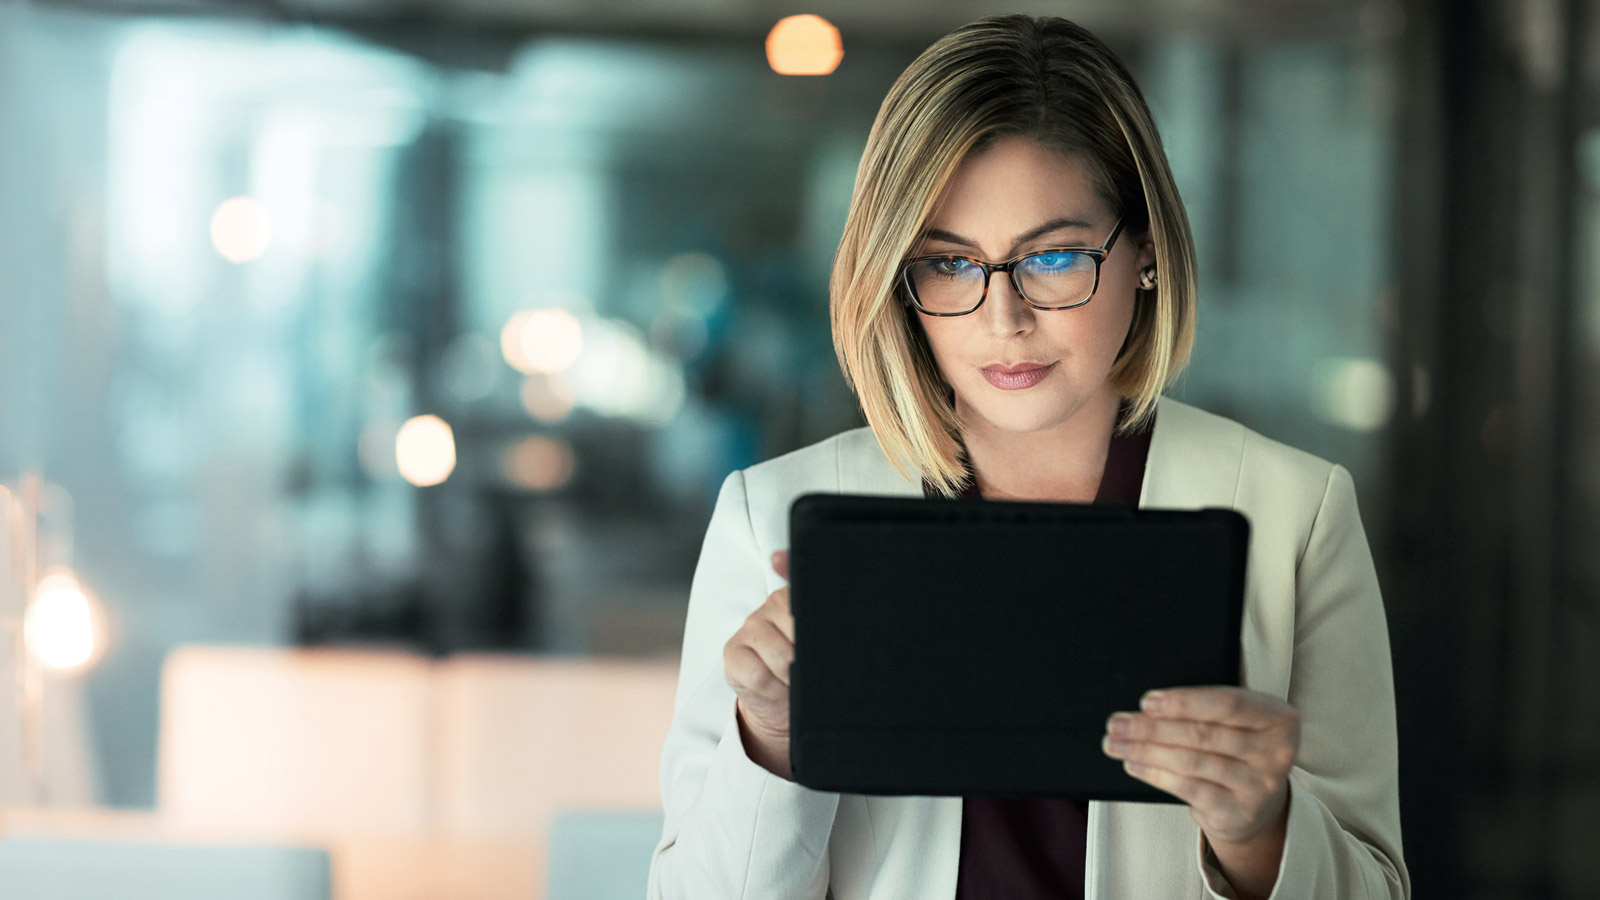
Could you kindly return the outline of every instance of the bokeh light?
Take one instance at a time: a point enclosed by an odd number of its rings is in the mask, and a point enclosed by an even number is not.
[[[725,266],[715,257],[703,252],[687,252],[674,255],[664,263],[657,279],[663,305],[671,309],[684,311],[702,317],[710,316],[721,306],[727,294],[728,280]]]
[[[628,323],[614,319],[597,319],[591,321],[582,355],[565,375],[575,404],[605,416],[628,418],[648,426],[663,424],[677,414],[684,402],[686,391],[682,367],[677,361],[651,350],[638,330]]]
[[[210,223],[210,235],[214,248],[225,259],[237,265],[259,259],[266,251],[272,240],[272,224],[270,215],[260,202],[249,196],[238,196],[225,201],[215,210]]]
[[[417,487],[427,487],[443,483],[454,470],[456,463],[456,450],[452,428],[436,415],[423,415],[409,419],[400,428],[395,441],[397,466],[402,477]]]
[[[575,470],[575,455],[571,447],[563,442],[543,436],[531,436],[515,442],[505,452],[502,463],[506,478],[514,485],[522,489],[541,492],[555,490],[569,483]]]
[[[29,651],[47,668],[60,671],[69,671],[84,667],[94,658],[98,647],[98,630],[90,600],[71,571],[59,569],[47,575],[39,584],[35,597],[24,614],[24,638]]]
[[[563,372],[572,366],[582,353],[584,344],[583,325],[575,316],[563,309],[551,308],[519,312],[510,317],[501,333],[501,350],[507,363],[524,374]]]
[[[1394,379],[1386,366],[1376,360],[1361,358],[1335,358],[1322,361],[1317,367],[1315,376],[1317,412],[1324,420],[1341,427],[1360,432],[1371,432],[1382,428],[1390,419],[1395,401]]]
[[[644,340],[631,326],[619,321],[601,319],[592,327],[588,347],[569,374],[577,402],[602,414],[612,416],[628,416],[641,407],[645,401],[648,384],[651,354]]]
[[[533,371],[525,356],[521,337],[532,312],[524,310],[515,313],[508,318],[500,333],[500,343],[501,353],[506,363],[516,370],[525,374]]]
[[[841,36],[838,29],[822,17],[810,14],[783,17],[770,31],[766,41],[766,51],[769,64],[776,73],[784,75],[827,75],[835,70],[844,55]]]
[[[563,375],[535,373],[524,378],[520,393],[522,405],[529,414],[541,422],[552,424],[564,420],[572,411],[575,405],[575,399],[571,385]]]

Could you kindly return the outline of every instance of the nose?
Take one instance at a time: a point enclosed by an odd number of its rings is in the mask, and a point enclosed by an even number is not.
[[[987,298],[975,314],[983,317],[984,326],[995,338],[1006,338],[1030,332],[1034,328],[1037,311],[1026,302],[1017,292],[1008,273],[996,272],[991,275]]]

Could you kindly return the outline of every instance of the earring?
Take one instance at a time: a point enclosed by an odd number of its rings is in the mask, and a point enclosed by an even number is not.
[[[1140,270],[1139,276],[1139,285],[1141,289],[1146,291],[1154,289],[1158,282],[1155,266],[1151,265]]]

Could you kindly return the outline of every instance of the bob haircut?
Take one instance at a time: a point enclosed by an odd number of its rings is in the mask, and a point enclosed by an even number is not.
[[[1187,363],[1195,334],[1197,282],[1196,260],[1188,220],[1146,101],[1123,64],[1103,42],[1081,26],[1060,18],[1014,15],[986,18],[960,28],[931,45],[896,80],[877,114],[857,173],[852,199],[830,280],[830,313],[835,349],[846,378],[886,456],[904,476],[915,470],[944,496],[957,496],[969,478],[954,397],[937,368],[916,311],[903,302],[896,284],[900,266],[918,242],[947,183],[961,162],[1003,138],[1021,135],[1085,163],[1099,195],[1123,221],[1128,237],[1153,239],[1159,281],[1155,290],[1138,290],[1130,330],[1108,376],[1129,405],[1117,432],[1138,430],[1153,413],[1161,392]]]

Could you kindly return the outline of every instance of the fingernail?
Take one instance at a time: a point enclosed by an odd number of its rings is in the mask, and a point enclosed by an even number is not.
[[[1102,740],[1102,750],[1108,755],[1117,756],[1126,752],[1128,748],[1128,743],[1124,741],[1114,739],[1108,736]]]
[[[1112,715],[1107,722],[1107,730],[1110,735],[1117,736],[1126,736],[1130,730],[1131,726],[1130,722],[1131,718],[1128,714],[1119,712]]]
[[[1125,771],[1132,775],[1141,776],[1145,774],[1147,770],[1145,765],[1130,761],[1124,763]]]
[[[1141,709],[1147,712],[1159,712],[1163,704],[1163,694],[1159,691],[1151,691],[1144,695],[1141,701]]]

